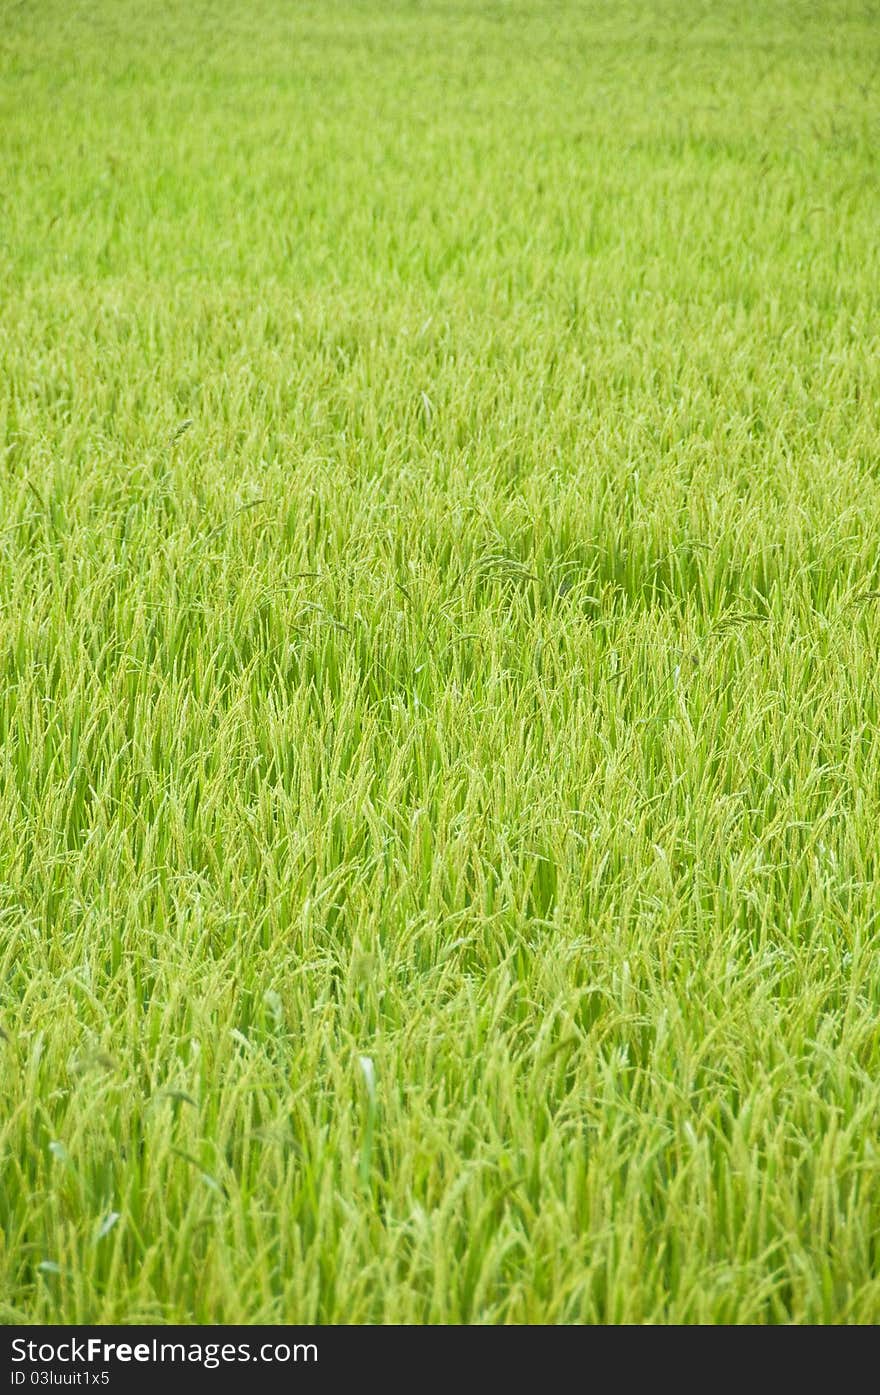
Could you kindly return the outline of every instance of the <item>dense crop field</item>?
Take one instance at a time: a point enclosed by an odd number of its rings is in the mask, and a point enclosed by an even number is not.
[[[0,0],[0,1318],[6,1321],[860,1321],[880,1319],[880,416],[880,7],[861,3],[503,0],[250,1]]]

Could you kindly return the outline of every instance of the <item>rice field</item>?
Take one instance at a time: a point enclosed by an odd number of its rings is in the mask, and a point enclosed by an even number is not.
[[[321,0],[47,0],[0,3],[0,1321],[7,1323],[875,1323],[880,1311],[880,6],[855,0]]]

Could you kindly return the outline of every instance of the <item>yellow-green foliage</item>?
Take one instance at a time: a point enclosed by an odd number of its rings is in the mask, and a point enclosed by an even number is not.
[[[880,1317],[880,942],[877,853],[880,824],[880,12],[876,4],[722,0],[579,4],[549,1],[48,0],[2,4],[0,22],[0,1316],[7,1321],[877,1321]]]

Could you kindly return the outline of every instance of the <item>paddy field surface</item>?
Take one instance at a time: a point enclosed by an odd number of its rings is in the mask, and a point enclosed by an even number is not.
[[[880,1319],[880,415],[880,7],[848,0],[340,3],[0,0],[0,1321],[11,1322],[873,1322]]]

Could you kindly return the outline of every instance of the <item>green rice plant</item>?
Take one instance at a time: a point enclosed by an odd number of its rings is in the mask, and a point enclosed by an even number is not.
[[[860,0],[409,2],[0,3],[0,1304],[4,1322],[876,1322],[880,1313],[880,983],[878,659],[880,652],[880,239],[880,14]]]

